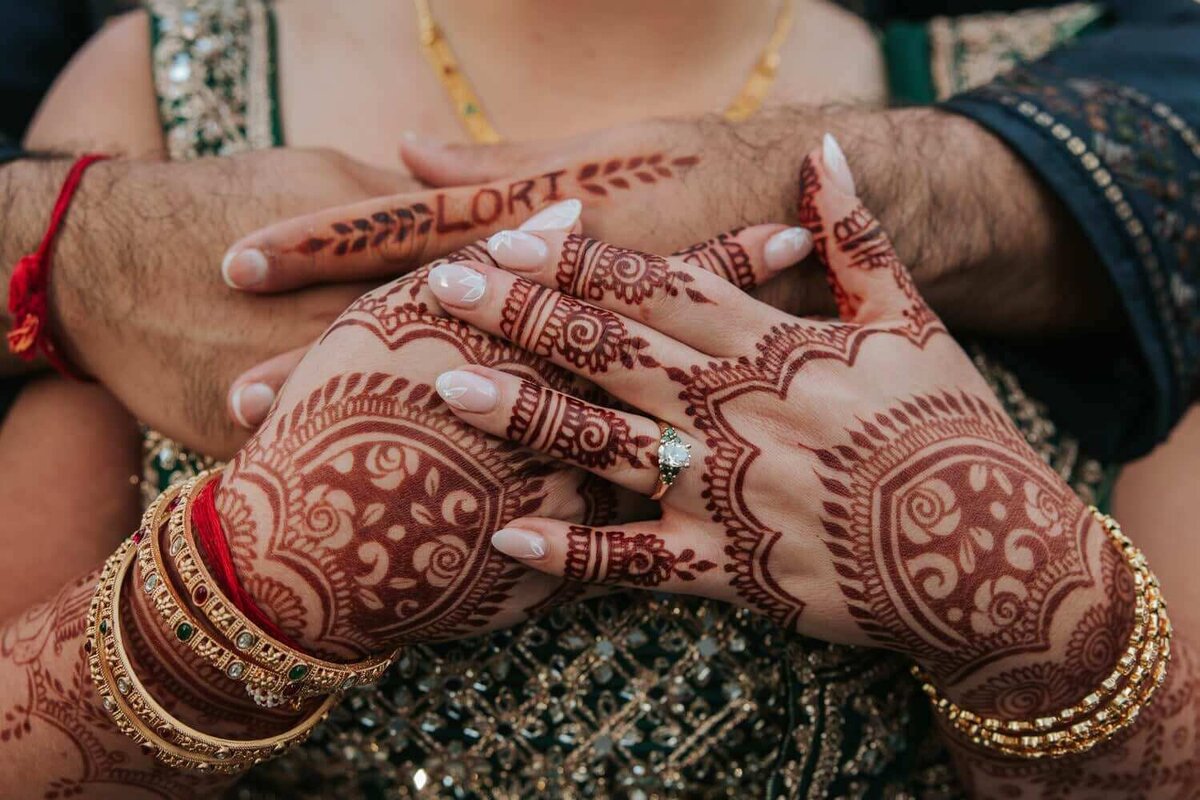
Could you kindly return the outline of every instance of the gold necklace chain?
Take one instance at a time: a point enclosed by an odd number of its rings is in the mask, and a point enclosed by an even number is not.
[[[478,143],[496,143],[503,139],[494,128],[470,82],[463,72],[447,39],[433,18],[428,0],[413,0],[419,24],[420,42],[428,60],[445,89],[463,125],[473,140]],[[793,0],[781,0],[780,7],[770,36],[761,51],[756,64],[737,96],[730,102],[723,113],[725,119],[736,122],[746,119],[759,109],[776,77],[780,60],[780,51],[790,31],[793,20]]]

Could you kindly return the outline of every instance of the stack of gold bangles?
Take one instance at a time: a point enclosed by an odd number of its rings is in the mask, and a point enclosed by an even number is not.
[[[231,773],[274,756],[303,741],[349,687],[375,682],[392,663],[393,656],[371,659],[354,664],[341,664],[313,658],[273,638],[253,623],[225,597],[198,555],[191,527],[192,500],[217,473],[208,472],[163,493],[146,511],[138,531],[121,545],[104,565],[89,612],[87,649],[91,673],[105,707],[121,730],[170,766]],[[235,740],[204,734],[172,716],[150,695],[138,677],[125,650],[120,613],[122,592],[128,590],[146,592],[166,634],[231,680],[242,684],[258,705],[271,706],[286,702],[298,709],[306,698],[325,696],[297,725],[275,736],[256,740]],[[134,562],[137,566],[136,580],[128,581]]]
[[[980,716],[960,707],[942,695],[925,673],[916,666],[912,669],[940,716],[950,729],[975,745],[1012,757],[1028,759],[1053,758],[1086,752],[1131,725],[1165,680],[1170,656],[1171,627],[1157,579],[1150,570],[1144,556],[1122,532],[1116,521],[1093,507],[1091,511],[1125,559],[1133,574],[1135,593],[1134,623],[1125,651],[1110,674],[1090,693],[1078,703],[1055,714],[1028,720],[1007,720]]]

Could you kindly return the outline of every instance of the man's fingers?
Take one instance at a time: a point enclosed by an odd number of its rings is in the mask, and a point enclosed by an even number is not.
[[[916,306],[924,306],[907,269],[899,260],[889,238],[878,221],[856,196],[854,180],[840,147],[831,135],[826,134],[822,147],[805,158],[801,170],[800,222],[812,232],[817,255],[825,263],[839,313],[843,320],[863,324],[899,319]]]
[[[319,282],[328,283],[396,277],[504,227],[514,227],[549,202],[560,198],[557,174],[547,174],[528,179],[494,184],[388,196],[326,210],[284,221],[250,234],[231,247],[221,266],[224,281],[234,289],[258,292],[280,292]]]
[[[232,385],[227,396],[228,414],[238,425],[251,430],[257,429],[266,418],[274,403],[280,389],[311,347],[307,345],[276,356],[250,369],[237,378]]]
[[[722,597],[727,584],[723,580],[723,571],[717,568],[723,557],[718,543],[669,527],[666,521],[636,523],[618,528],[597,528],[541,518],[526,518],[512,521],[491,536],[492,547],[534,569],[584,582],[716,597]]]
[[[474,185],[495,181],[507,176],[523,173],[529,161],[522,145],[517,144],[461,145],[417,137],[403,140],[400,146],[400,158],[413,177],[432,187],[445,187]]]

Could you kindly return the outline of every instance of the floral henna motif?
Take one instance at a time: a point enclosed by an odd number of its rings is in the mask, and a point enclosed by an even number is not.
[[[1083,547],[1091,519],[1086,510],[1048,467],[1030,467],[1042,463],[990,402],[967,395],[946,393],[912,398],[863,421],[844,445],[813,451],[821,464],[818,475],[829,495],[824,504],[825,543],[833,556],[849,609],[864,632],[881,644],[910,653],[945,681],[956,682],[985,665],[1014,654],[1048,649],[1050,619],[1061,600],[1076,587],[1092,585]]]
[[[1111,599],[1091,606],[1077,622],[1065,651],[1066,661],[1046,661],[1003,671],[963,694],[963,705],[977,713],[1013,719],[1027,719],[1054,714],[1074,704],[1106,678],[1126,647],[1133,622],[1133,605],[1134,589],[1131,571],[1113,548],[1101,549],[1103,596]]]
[[[620,582],[642,587],[654,587],[672,578],[687,581],[693,581],[698,573],[703,573],[717,567],[713,562],[696,558],[694,551],[688,548],[676,554],[667,548],[665,540],[653,534],[596,529],[584,526],[571,526],[569,530],[564,575],[568,579],[593,583]]]
[[[505,337],[521,348],[543,359],[556,355],[567,362],[592,374],[602,373],[617,365],[629,369],[637,366],[656,367],[659,363],[644,352],[649,344],[643,338],[631,335],[619,316],[607,310],[587,305],[573,298],[529,281],[519,279],[514,281],[501,312],[500,328]]]
[[[616,298],[626,305],[639,306],[659,293],[674,297],[680,294],[680,285],[693,282],[692,276],[681,270],[672,270],[667,260],[659,256],[641,253],[572,234],[566,238],[556,273],[558,288],[564,293],[595,303],[609,297]],[[694,303],[713,303],[704,294],[689,286],[684,286],[683,290]]]
[[[321,253],[343,256],[361,253],[369,248],[394,261],[410,261],[425,252],[433,236],[487,229],[503,218],[512,219],[579,191],[603,197],[615,189],[627,190],[638,184],[651,184],[676,178],[682,172],[700,162],[698,156],[668,157],[661,153],[585,164],[573,173],[558,170],[500,185],[479,188],[468,197],[460,198],[443,191],[436,192],[428,199],[332,223],[325,232],[308,237],[291,251],[305,255]]]
[[[651,436],[632,436],[628,425],[620,415],[610,410],[592,406],[569,395],[554,392],[534,383],[526,381],[521,384],[505,436],[557,459],[563,459],[590,469],[605,469],[621,461],[634,468],[644,468],[648,465],[642,457],[655,441]]]
[[[545,497],[548,464],[530,452],[499,444],[447,414],[430,386],[387,375],[354,373],[335,377],[276,422],[270,436],[258,438],[240,453],[225,481],[219,502],[238,503],[237,494],[255,495],[249,507],[267,510],[267,516],[252,523],[271,533],[254,538],[262,548],[255,553],[252,572],[283,582],[304,599],[302,640],[334,656],[351,657],[386,651],[398,643],[457,637],[487,624],[507,596],[517,575],[513,564],[486,546],[486,536],[512,518],[537,513]]]

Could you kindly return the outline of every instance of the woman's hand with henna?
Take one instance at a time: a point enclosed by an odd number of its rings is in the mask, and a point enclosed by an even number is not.
[[[509,523],[491,539],[497,548],[532,567],[576,580],[693,593],[743,605],[803,633],[838,642],[881,645],[906,652],[980,711],[1004,714],[1053,709],[1091,675],[1105,676],[1132,620],[1127,570],[1085,507],[1023,441],[974,366],[919,295],[876,220],[855,197],[853,180],[839,147],[828,136],[823,151],[808,155],[801,172],[800,218],[826,267],[841,320],[799,319],[777,311],[732,288],[691,260],[631,253],[576,235],[540,233],[540,247],[499,255],[504,270],[486,263],[444,264],[433,273],[435,293],[448,313],[591,381],[636,412],[589,403],[509,373],[468,365],[440,377],[438,385],[460,419],[649,496],[658,484],[661,459],[681,456],[660,450],[660,423],[671,426],[690,449],[690,461],[662,499],[662,520],[611,527],[587,526],[533,514]],[[442,275],[473,287],[468,294],[446,285]]]
[[[464,362],[567,396],[605,403],[609,399],[586,379],[443,313],[433,291],[470,296],[477,287],[452,269],[426,267],[361,297],[334,323],[296,369],[267,420],[223,476],[216,498],[238,573],[246,589],[287,634],[310,650],[338,660],[388,652],[400,644],[455,638],[514,623],[537,608],[581,596],[583,589],[516,564],[488,546],[488,535],[512,519],[535,514],[598,524],[646,516],[653,509],[630,494],[528,448],[494,438],[453,416],[434,387],[438,374]],[[784,226],[762,226],[700,244],[684,257],[746,283],[765,274],[767,258],[793,263],[807,254],[807,241],[788,232],[769,248],[766,242]],[[567,200],[528,220],[523,227],[560,237],[577,228],[581,204]],[[491,265],[516,239],[508,234],[463,250],[455,258]],[[566,347],[574,336],[588,337],[586,318],[562,331]],[[584,446],[606,430],[585,427],[577,432]]]

